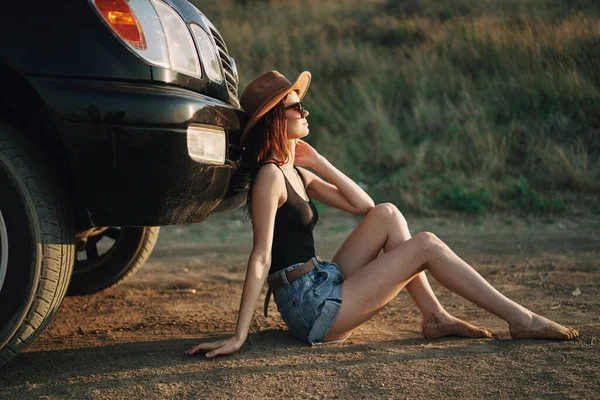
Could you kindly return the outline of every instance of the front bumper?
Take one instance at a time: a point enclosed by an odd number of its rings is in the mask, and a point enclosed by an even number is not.
[[[173,225],[203,221],[224,198],[237,167],[240,156],[239,137],[245,114],[227,103],[184,89],[153,84],[46,77],[31,77],[30,81],[48,107],[56,123],[71,166],[73,197],[78,209],[85,208],[91,226],[118,226]],[[225,165],[213,165],[196,162],[188,156],[186,129],[192,123],[222,127],[226,134],[227,154]],[[241,189],[228,191],[237,194],[238,202],[243,202],[243,196],[238,196]]]

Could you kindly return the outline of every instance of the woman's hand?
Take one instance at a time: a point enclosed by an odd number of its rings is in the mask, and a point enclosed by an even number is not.
[[[295,155],[294,164],[298,166],[307,167],[313,168],[319,161],[321,159],[321,155],[311,146],[306,142],[300,139],[296,139]]]
[[[209,350],[205,355],[208,359],[217,355],[223,355],[230,354],[238,350],[243,344],[245,340],[240,340],[234,336],[232,337],[211,342],[202,343],[185,352],[187,355],[192,355],[199,351],[204,350]]]

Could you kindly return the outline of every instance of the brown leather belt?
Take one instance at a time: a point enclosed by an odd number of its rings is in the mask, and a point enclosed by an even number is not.
[[[286,279],[288,283],[290,283],[316,268],[317,265],[323,261],[317,256],[313,256],[310,260],[303,264],[299,267],[291,271],[285,273]],[[286,284],[281,274],[275,278],[267,282],[269,287],[265,300],[264,307],[264,314],[266,318],[268,315],[268,306],[272,291],[276,290],[282,287]]]
[[[285,273],[286,278],[289,283],[299,278],[312,270],[316,267],[316,264],[321,262],[320,258],[317,255],[299,267],[291,271]],[[276,278],[268,282],[269,287],[273,290],[279,289],[285,285],[282,275],[278,275]]]

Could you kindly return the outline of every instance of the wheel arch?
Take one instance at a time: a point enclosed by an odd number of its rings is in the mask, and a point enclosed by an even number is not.
[[[26,77],[0,59],[0,86],[2,90],[2,96],[0,96],[0,119],[16,128],[19,133],[36,149],[38,154],[46,159],[54,169],[54,174],[64,188],[74,208],[77,228],[87,226],[88,222],[85,211],[79,209],[73,172],[62,137],[54,119],[46,104],[29,82]]]

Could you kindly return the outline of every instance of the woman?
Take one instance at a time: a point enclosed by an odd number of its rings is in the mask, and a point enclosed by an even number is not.
[[[246,339],[256,303],[265,279],[270,287],[265,304],[265,314],[271,289],[283,319],[296,337],[312,344],[344,341],[353,330],[375,315],[405,287],[422,313],[422,333],[427,339],[450,335],[474,338],[491,337],[487,330],[473,326],[450,315],[435,296],[423,271],[427,270],[442,285],[506,321],[513,339],[570,339],[578,337],[578,331],[560,325],[534,313],[502,295],[432,233],[424,232],[411,237],[406,220],[393,204],[376,204],[359,186],[337,169],[301,138],[309,134],[307,112],[301,103],[310,83],[310,73],[304,71],[293,84],[277,71],[270,71],[250,81],[239,100],[251,117],[241,137],[253,177],[248,197],[248,204],[253,226],[253,247],[249,259],[235,334],[227,339],[199,344],[185,353],[192,355],[199,351],[207,351],[206,357],[232,353],[239,349]],[[345,241],[331,262],[322,261],[315,255],[312,231],[317,219],[317,211],[311,199],[348,212],[366,216]],[[295,167],[309,167],[321,175],[326,181],[307,169]],[[382,248],[385,254],[376,257]]]

